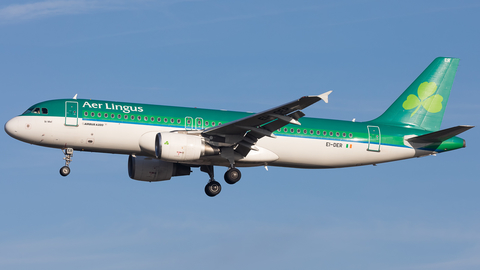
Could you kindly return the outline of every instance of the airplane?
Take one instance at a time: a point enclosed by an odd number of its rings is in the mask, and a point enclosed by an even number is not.
[[[6,123],[4,129],[11,137],[30,144],[61,149],[64,155],[65,165],[59,171],[63,177],[70,173],[70,164],[74,151],[87,151],[128,155],[128,173],[131,179],[150,182],[169,180],[173,177],[190,175],[192,168],[199,168],[210,176],[204,192],[212,198],[221,192],[221,184],[214,179],[214,166],[229,167],[224,176],[226,183],[234,184],[240,180],[241,173],[238,167],[275,166],[298,168],[337,168],[368,165],[431,155],[466,147],[465,140],[455,136],[474,127],[463,125],[439,130],[459,62],[459,58],[437,57],[381,116],[370,121],[363,122],[336,120],[304,117],[303,110],[322,99],[327,104],[330,91],[314,96],[304,96],[291,102],[257,113],[179,107],[83,99],[60,99],[41,102],[30,107],[22,114],[13,118]]]

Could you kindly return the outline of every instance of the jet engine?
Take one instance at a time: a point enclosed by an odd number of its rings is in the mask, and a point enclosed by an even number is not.
[[[206,144],[203,138],[199,136],[177,133],[157,133],[155,141],[155,155],[158,159],[174,161],[189,161],[198,160],[200,157],[219,154],[219,149]]]
[[[190,167],[181,164],[163,161],[158,159],[142,156],[130,155],[128,161],[128,172],[131,179],[142,181],[159,181],[170,180],[172,176],[190,175]]]

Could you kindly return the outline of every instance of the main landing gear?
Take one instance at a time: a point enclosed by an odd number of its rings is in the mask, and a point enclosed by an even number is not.
[[[64,151],[65,158],[64,156],[65,163],[65,167],[64,165],[60,170],[60,174],[65,177],[65,176],[69,175],[70,171],[69,165],[72,159],[73,153],[73,148],[66,148]]]
[[[214,176],[214,167],[211,165],[202,165],[199,169],[203,172],[209,173],[208,174],[210,178],[209,182],[205,187],[205,192],[209,197],[213,197],[217,195],[221,192],[221,186],[219,182],[215,181]],[[230,168],[225,174],[224,178],[227,184],[234,184],[239,181],[241,177],[241,171],[235,168]]]
[[[221,190],[221,186],[220,183],[214,180],[214,167],[211,165],[203,165],[200,167],[200,171],[208,173],[209,177],[210,177],[209,182],[205,187],[205,192],[209,197],[213,197],[219,194]]]

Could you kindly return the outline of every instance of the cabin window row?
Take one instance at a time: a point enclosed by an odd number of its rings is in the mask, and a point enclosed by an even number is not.
[[[113,114],[103,113],[105,114],[100,113],[90,112],[85,111],[83,115],[88,116],[102,118],[109,118],[114,119],[118,119],[144,121],[156,122],[161,123],[168,123],[175,124],[175,122],[178,124],[182,124],[182,120],[181,119],[167,118],[143,116],[143,117],[139,115],[135,116],[136,115],[130,115],[124,114],[126,115],[118,114],[118,115],[111,113]],[[217,122],[211,121],[213,122],[205,121],[203,124],[203,120],[198,120],[197,122],[197,126],[203,126],[204,123],[206,127],[207,126],[212,125],[210,126],[215,126]],[[191,125],[193,120],[192,119],[192,118],[187,117],[186,119],[187,125]],[[218,122],[218,126],[219,125],[223,124],[220,122]]]
[[[283,131],[286,133],[293,133],[302,134],[300,133],[306,134],[315,135],[313,134],[319,135],[323,134],[323,136],[327,136],[327,135],[332,137],[334,136],[338,137],[342,137],[346,138],[347,137],[347,133],[343,132],[341,133],[337,131],[337,132],[332,131],[328,131],[324,130],[323,132],[319,130],[313,130],[301,129],[287,128],[283,128]],[[352,133],[348,133],[348,137],[352,139],[353,135]],[[281,128],[277,131],[281,132]]]

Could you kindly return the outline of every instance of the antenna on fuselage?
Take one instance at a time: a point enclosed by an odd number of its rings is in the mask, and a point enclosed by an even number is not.
[[[78,95],[79,94],[74,94],[76,95],[72,98],[76,100]]]

